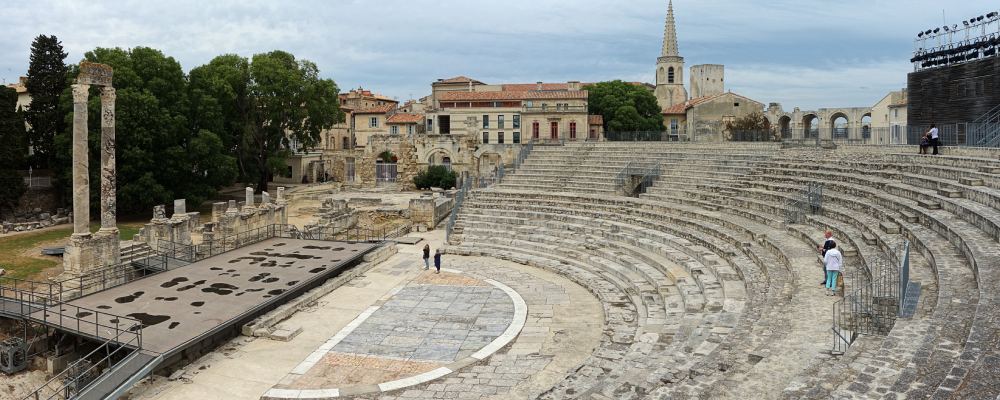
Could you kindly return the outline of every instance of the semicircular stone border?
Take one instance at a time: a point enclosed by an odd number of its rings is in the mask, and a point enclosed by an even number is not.
[[[404,378],[372,385],[364,385],[341,388],[313,389],[295,389],[271,388],[261,398],[262,400],[319,399],[327,399],[340,397],[384,393],[418,385],[447,376],[467,366],[480,362],[500,350],[516,338],[525,325],[527,314],[527,304],[515,290],[500,282],[474,274],[454,269],[442,268],[444,272],[469,276],[489,284],[502,291],[512,300],[514,309],[512,321],[506,330],[488,344],[469,356],[423,373]],[[318,362],[326,354],[377,311],[381,306],[375,305],[368,308],[310,355],[290,373],[300,375],[304,374]],[[386,297],[390,298],[411,283],[407,282],[389,292]]]

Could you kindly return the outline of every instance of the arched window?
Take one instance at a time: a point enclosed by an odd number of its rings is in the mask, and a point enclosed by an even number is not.
[[[669,67],[668,70],[668,80],[667,78],[668,83],[674,83],[675,79],[675,74],[674,67]]]

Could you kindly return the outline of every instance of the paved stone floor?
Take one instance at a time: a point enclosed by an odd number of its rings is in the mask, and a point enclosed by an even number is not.
[[[594,351],[602,336],[603,310],[598,300],[587,290],[563,277],[546,271],[492,258],[445,256],[444,267],[466,272],[478,278],[491,279],[516,291],[527,305],[527,317],[523,328],[514,340],[488,358],[426,383],[382,394],[361,396],[357,398],[476,398],[517,399],[534,397],[571,373]],[[390,293],[400,287],[430,283],[445,286],[459,286],[454,282],[427,281],[419,255],[424,242],[436,249],[443,241],[443,231],[418,234],[426,240],[414,246],[400,245],[398,254],[319,300],[315,305],[294,315],[281,325],[304,330],[289,343],[259,338],[238,338],[190,364],[179,379],[172,381],[160,376],[135,388],[132,399],[258,399],[268,390],[277,384],[321,346],[381,300],[393,298]],[[411,368],[413,372],[423,370],[423,363],[439,362],[410,360],[409,364],[387,363],[383,370]],[[357,356],[349,355],[330,361],[348,365],[361,362]],[[457,279],[449,274],[441,274],[440,279]],[[460,346],[457,356],[464,355]]]
[[[309,356],[273,389],[264,394],[269,399],[312,397],[320,398],[332,394],[342,395],[379,392],[419,384],[453,371],[442,369],[440,374],[430,373],[443,367],[458,369],[488,356],[515,336],[524,324],[526,309],[524,302],[514,291],[506,292],[501,284],[446,270],[439,273],[425,270],[414,279],[390,292],[387,299],[378,302]],[[494,340],[498,343],[485,350]],[[458,360],[467,360],[454,366]],[[510,333],[500,341],[505,332]]]

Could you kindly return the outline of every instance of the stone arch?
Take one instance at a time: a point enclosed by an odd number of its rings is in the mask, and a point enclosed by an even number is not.
[[[440,148],[435,148],[428,152],[427,160],[427,164],[431,166],[436,165],[443,165],[450,168],[453,160],[452,157],[451,152],[446,149]]]
[[[803,138],[814,139],[819,137],[819,116],[814,113],[808,113],[803,115],[802,122]]]
[[[778,128],[783,139],[788,139],[792,138],[791,121],[791,117],[787,115],[782,115],[778,120]]]
[[[831,114],[828,121],[832,139],[847,139],[849,135],[850,120],[846,113],[838,111]]]
[[[861,139],[867,140],[871,138],[872,134],[872,117],[870,112],[869,112],[862,115],[861,122]]]

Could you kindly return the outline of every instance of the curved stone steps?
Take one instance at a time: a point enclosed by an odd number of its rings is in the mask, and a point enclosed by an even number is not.
[[[911,236],[911,242],[915,236],[926,246],[937,248],[931,250],[936,265],[938,292],[938,303],[933,314],[934,328],[948,327],[947,333],[933,329],[922,339],[911,338],[910,342],[917,340],[922,343],[911,368],[903,369],[899,367],[889,368],[890,371],[898,371],[899,385],[894,385],[896,390],[906,389],[905,394],[912,390],[925,394],[928,387],[935,387],[944,381],[951,367],[958,359],[960,345],[955,344],[964,342],[976,317],[974,308],[979,296],[975,277],[969,267],[975,264],[975,259],[966,257],[963,247],[965,240],[962,235],[974,236],[983,234],[962,220],[948,217],[949,212],[942,210],[924,210],[917,207],[915,200],[900,197],[866,186],[844,184],[837,181],[823,180],[815,176],[799,178],[781,175],[770,177],[777,180],[806,182],[819,180],[826,183],[825,198],[835,201],[849,196],[855,205],[869,205],[873,203],[871,199],[879,199],[878,205],[895,211],[906,210],[922,216],[921,221],[928,223],[934,232]],[[854,386],[853,392],[866,392],[872,388],[868,385],[863,384]],[[938,234],[949,239],[949,246],[939,246]],[[910,226],[906,231],[913,233],[920,230]],[[960,242],[952,247],[951,240]],[[944,236],[953,231],[953,237]]]

